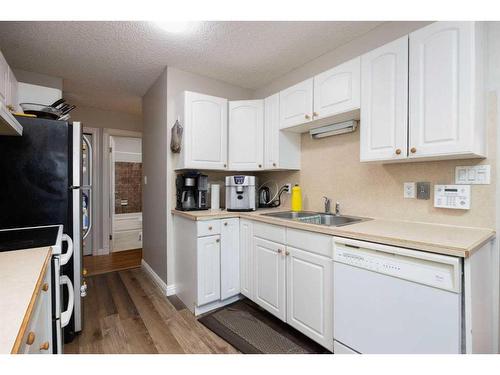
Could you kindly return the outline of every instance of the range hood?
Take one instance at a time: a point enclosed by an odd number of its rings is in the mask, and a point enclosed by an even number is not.
[[[314,139],[318,139],[347,133],[354,132],[357,128],[358,124],[358,120],[350,120],[342,122],[321,127],[309,130],[310,135]]]

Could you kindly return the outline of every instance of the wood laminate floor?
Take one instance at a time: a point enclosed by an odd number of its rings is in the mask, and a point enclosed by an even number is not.
[[[129,250],[112,253],[108,255],[90,256],[84,256],[83,261],[84,267],[87,271],[87,276],[97,275],[110,272],[123,270],[133,268],[140,267],[142,258],[142,249],[132,249],[134,250]]]
[[[173,299],[174,306],[141,268],[97,275],[87,278],[88,286],[88,293],[84,301],[84,330],[73,342],[65,345],[64,350],[67,354],[91,353],[96,354],[144,353],[166,353],[170,354],[189,353],[193,354],[204,353],[239,353],[236,349],[200,324],[191,312],[184,307],[180,301]]]

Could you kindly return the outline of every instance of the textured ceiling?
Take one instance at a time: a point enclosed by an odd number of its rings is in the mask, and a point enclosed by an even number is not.
[[[348,42],[378,26],[382,22],[260,22],[202,22],[194,24],[189,32],[182,34],[170,34],[147,22],[0,22],[0,48],[10,63],[15,68],[64,78],[65,96],[77,104],[112,110],[119,110],[135,113],[140,113],[140,99],[167,65],[227,82],[242,87],[252,89],[258,88],[315,58]]]

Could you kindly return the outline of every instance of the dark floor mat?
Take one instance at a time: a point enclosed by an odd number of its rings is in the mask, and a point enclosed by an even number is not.
[[[325,349],[301,333],[259,307],[247,298],[224,307],[202,317],[198,320],[209,329],[228,342],[241,352],[247,354],[298,354],[321,353],[330,353]]]

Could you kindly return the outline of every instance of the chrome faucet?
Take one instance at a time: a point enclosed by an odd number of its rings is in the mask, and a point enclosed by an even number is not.
[[[322,197],[325,199],[324,206],[324,212],[326,213],[330,213],[330,208],[331,202],[330,198],[329,198],[325,196]]]
[[[335,205],[335,216],[339,216],[340,214],[340,202],[337,201]]]

